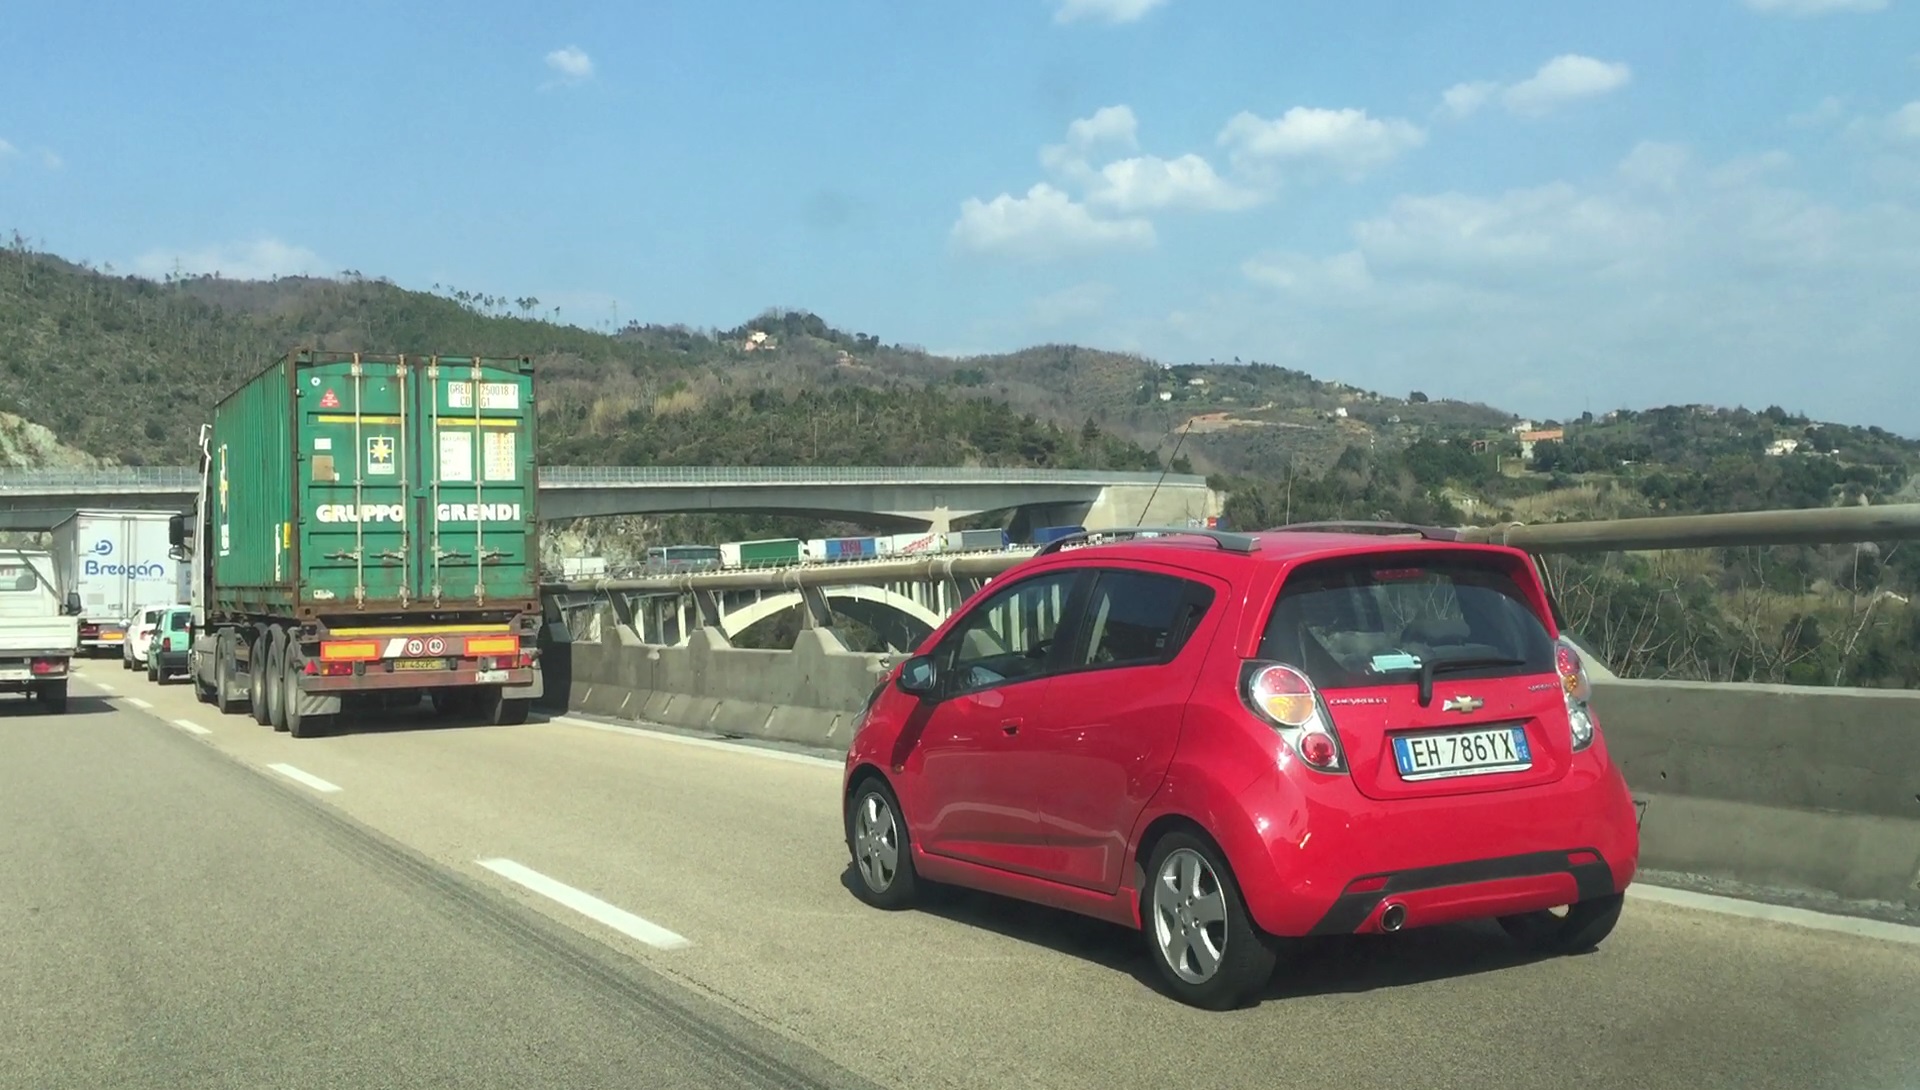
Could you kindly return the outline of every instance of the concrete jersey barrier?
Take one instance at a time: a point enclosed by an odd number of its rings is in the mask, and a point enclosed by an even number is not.
[[[1622,680],[1596,677],[1596,704],[1605,741],[1644,808],[1642,867],[1915,911],[1920,903],[1920,692]],[[829,630],[804,630],[792,652],[732,648],[717,630],[695,631],[683,647],[644,645],[632,630],[603,616],[599,638],[557,647],[571,677],[549,676],[550,692],[567,694],[567,707],[587,714],[844,751],[863,703],[883,674],[885,656],[846,651]]]

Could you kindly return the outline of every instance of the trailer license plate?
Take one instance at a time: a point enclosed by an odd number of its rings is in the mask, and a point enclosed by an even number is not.
[[[441,659],[405,659],[396,661],[394,668],[400,671],[416,671],[439,670],[445,668],[445,662]]]
[[[508,672],[503,670],[483,670],[477,672],[476,679],[477,683],[502,683],[508,680]]]
[[[0,680],[10,681],[25,680],[31,679],[32,675],[30,668],[9,668],[0,670]]]
[[[1513,726],[1474,730],[1397,736],[1392,740],[1397,767],[1404,780],[1419,780],[1464,776],[1525,769],[1532,765],[1524,727]]]

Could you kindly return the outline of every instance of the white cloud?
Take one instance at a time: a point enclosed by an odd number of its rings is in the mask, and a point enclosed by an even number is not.
[[[18,156],[20,153],[18,149],[5,139],[0,139],[0,160],[5,160]]]
[[[1626,63],[1603,61],[1577,54],[1564,54],[1547,61],[1528,78],[1507,86],[1495,81],[1475,81],[1456,83],[1442,93],[1438,114],[1456,120],[1468,118],[1496,99],[1514,116],[1540,117],[1567,103],[1610,93],[1627,85],[1633,76]]]
[[[1176,208],[1215,211],[1233,211],[1249,208],[1264,199],[1261,193],[1231,183],[1222,178],[1206,160],[1192,153],[1170,160],[1148,155],[1115,161],[1104,166],[1087,199],[1090,204],[1124,213]]]
[[[1745,0],[1746,6],[1755,11],[1771,14],[1783,14],[1793,16],[1814,16],[1838,13],[1869,13],[1884,10],[1888,5],[1887,0]]]
[[[1844,101],[1837,96],[1828,95],[1822,98],[1814,107],[1788,115],[1787,124],[1796,127],[1824,127],[1836,122],[1844,115]]]
[[[1151,221],[1140,218],[1109,220],[1098,219],[1083,205],[1048,183],[1035,184],[1023,198],[1004,193],[987,202],[972,197],[962,203],[961,214],[951,231],[951,239],[959,246],[975,253],[1003,255],[1031,261],[1048,261],[1108,250],[1152,248],[1157,238]]]
[[[593,77],[595,69],[591,57],[578,47],[572,45],[548,52],[544,59],[546,66],[555,73],[561,83],[574,84],[585,82]]]
[[[1082,182],[1090,181],[1093,172],[1087,158],[1095,152],[1106,147],[1116,147],[1130,151],[1137,149],[1138,120],[1129,106],[1122,104],[1101,108],[1088,117],[1074,120],[1069,124],[1066,141],[1061,144],[1044,146],[1040,151],[1040,161],[1050,170],[1070,176]]]
[[[1350,177],[1359,177],[1424,144],[1426,135],[1423,129],[1404,119],[1370,117],[1364,110],[1293,107],[1279,118],[1265,119],[1245,110],[1229,120],[1216,139],[1220,145],[1228,147],[1236,161],[1253,167],[1265,163],[1323,163]]]
[[[1895,140],[1920,142],[1920,101],[1913,101],[1906,104],[1893,112],[1886,121],[1887,131]]]
[[[1834,419],[1863,420],[1920,431],[1920,374],[1910,366],[1911,345],[1920,339],[1920,309],[1907,305],[1904,286],[1920,280],[1920,208],[1880,199],[1837,204],[1796,187],[1790,158],[1774,151],[1705,163],[1683,147],[1647,142],[1600,177],[1488,193],[1450,192],[1405,195],[1353,225],[1349,243],[1318,253],[1283,247],[1249,257],[1240,270],[1257,293],[1217,303],[1189,320],[1192,351],[1254,352],[1386,390],[1442,388],[1527,413],[1554,415],[1621,404],[1779,402]]]
[[[1568,53],[1548,61],[1530,78],[1507,88],[1501,97],[1510,112],[1525,116],[1541,116],[1566,103],[1609,93],[1626,85],[1632,79],[1629,65]]]
[[[1489,81],[1459,82],[1442,93],[1442,111],[1455,118],[1464,118],[1472,115],[1493,98],[1499,89],[1499,84]]]
[[[294,275],[329,276],[338,269],[308,248],[287,243],[273,237],[263,237],[242,243],[218,244],[190,250],[151,250],[136,257],[129,265],[135,274],[157,280],[175,271],[187,275],[219,273],[223,278],[255,280]]]
[[[42,165],[49,170],[58,170],[64,168],[64,160],[61,156],[49,149],[41,149],[38,154]]]
[[[1055,8],[1055,23],[1067,24],[1084,20],[1118,24],[1137,21],[1153,10],[1163,5],[1167,0],[1053,0]]]

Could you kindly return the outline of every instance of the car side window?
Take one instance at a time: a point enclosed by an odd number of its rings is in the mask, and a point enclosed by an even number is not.
[[[1078,572],[1066,571],[1031,578],[992,594],[969,612],[943,640],[936,660],[949,692],[967,692],[1037,677],[1047,672],[1055,637],[1063,624]]]
[[[1215,594],[1210,587],[1171,575],[1129,570],[1100,571],[1088,600],[1075,657],[1076,667],[1093,668],[1163,664],[1172,660],[1210,606]]]

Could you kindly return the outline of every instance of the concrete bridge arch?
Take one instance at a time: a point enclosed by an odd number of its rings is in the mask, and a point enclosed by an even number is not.
[[[944,617],[914,599],[883,587],[849,585],[819,588],[834,613],[858,622],[873,630],[892,647],[903,651],[916,646],[944,621]],[[721,616],[722,626],[729,635],[741,633],[755,624],[798,607],[806,608],[806,597],[798,590],[767,595]],[[687,643],[684,636],[679,645]]]

